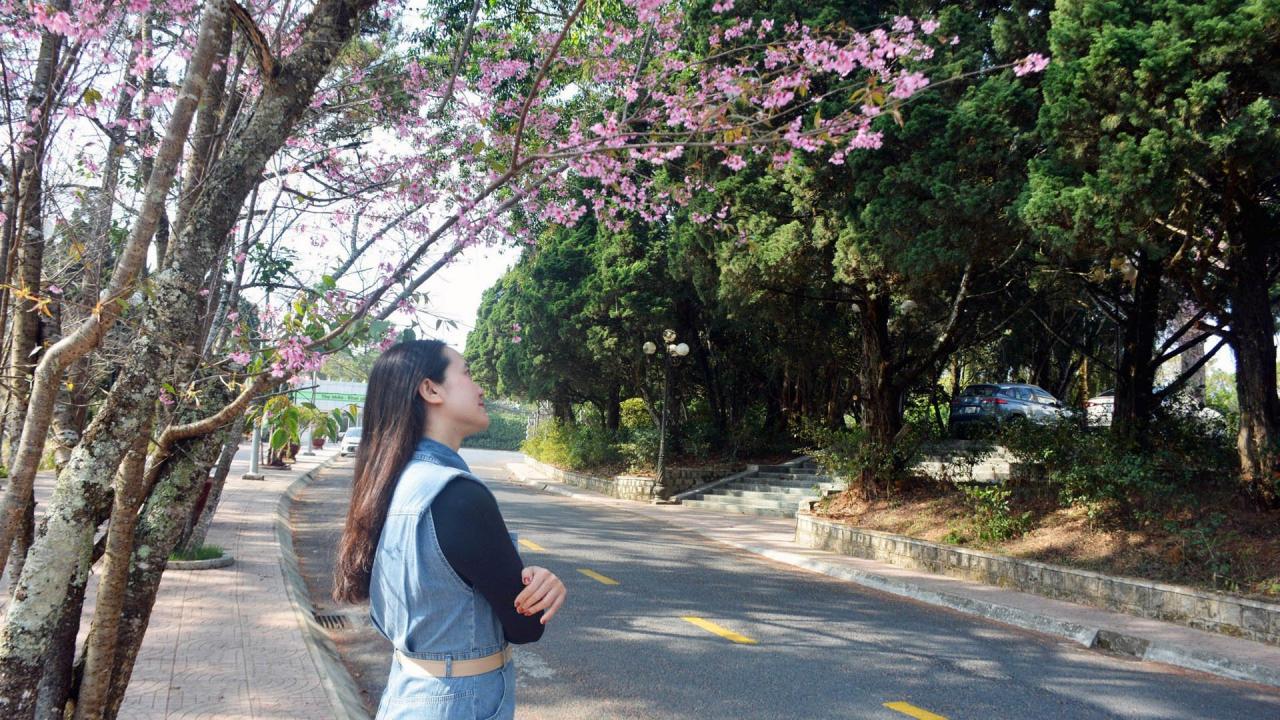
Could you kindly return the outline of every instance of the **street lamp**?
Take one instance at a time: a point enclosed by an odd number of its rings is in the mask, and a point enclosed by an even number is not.
[[[668,329],[663,332],[663,340],[665,344],[665,351],[662,355],[664,370],[664,375],[662,409],[660,417],[660,437],[657,464],[657,476],[653,494],[661,497],[666,487],[665,452],[668,416],[668,410],[670,402],[670,381],[672,360],[687,356],[690,349],[686,343],[676,343],[677,335],[674,330]],[[658,352],[658,344],[647,340],[642,346],[643,353],[651,357]]]

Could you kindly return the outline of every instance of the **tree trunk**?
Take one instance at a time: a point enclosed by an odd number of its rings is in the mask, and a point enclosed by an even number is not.
[[[139,518],[135,533],[133,554],[128,566],[128,582],[121,603],[123,611],[119,618],[114,661],[107,670],[112,671],[103,718],[115,718],[124,699],[134,664],[141,646],[168,558],[176,547],[192,513],[199,485],[206,477],[219,449],[229,436],[227,427],[210,435],[179,442],[170,456]]]
[[[866,499],[877,497],[881,488],[889,483],[897,469],[894,465],[893,446],[903,426],[902,409],[903,389],[893,376],[892,346],[888,326],[891,305],[888,296],[871,296],[863,304],[859,317],[862,328],[862,348],[860,390],[860,423],[866,434],[868,462],[864,466],[861,474],[862,492]]]
[[[572,406],[570,402],[562,396],[558,396],[552,399],[553,416],[556,421],[562,424],[568,425],[573,423],[573,417]]]
[[[115,661],[119,626],[133,548],[136,523],[146,488],[142,488],[149,433],[139,435],[117,475],[103,569],[91,628],[86,641],[81,682],[75,705],[74,720],[95,720],[101,716],[105,704]]]
[[[1141,444],[1153,410],[1153,389],[1155,372],[1154,357],[1155,345],[1159,324],[1159,300],[1163,268],[1159,261],[1151,260],[1143,253],[1139,258],[1133,292],[1133,301],[1126,313],[1117,374],[1111,429],[1112,436],[1122,441]]]
[[[1242,481],[1248,494],[1267,507],[1280,506],[1280,400],[1277,396],[1275,326],[1266,279],[1270,267],[1268,242],[1272,242],[1260,226],[1244,238],[1238,255],[1234,258],[1230,300],[1230,343],[1236,359],[1236,385],[1240,411],[1240,423],[1237,445],[1241,466]]]
[[[181,550],[185,552],[193,552],[204,545],[210,527],[229,473],[230,468],[239,446],[247,419],[242,415],[232,424],[230,432],[215,467],[208,496],[199,517],[194,520],[190,534],[184,539]]]
[[[192,206],[189,232],[176,236],[166,255],[167,267],[154,275],[141,330],[116,384],[59,478],[48,516],[47,532],[36,540],[0,631],[0,713],[18,718],[29,716],[48,643],[62,605],[61,590],[87,573],[94,531],[109,501],[109,480],[148,419],[160,390],[160,377],[180,351],[194,349],[191,311],[198,306],[197,288],[238,216],[238,211],[269,158],[278,150],[308,106],[318,83],[358,27],[360,15],[371,3],[319,0],[305,21],[302,44],[281,64],[275,77],[266,81],[249,122],[208,174],[204,190]],[[167,459],[169,476],[150,495],[138,533],[125,608],[134,608],[121,629],[107,715],[112,718],[120,705],[165,561],[164,556],[174,545],[195,499],[190,487],[193,473],[177,469],[195,461],[189,441],[179,441],[178,450]],[[189,77],[206,77],[216,35],[226,17],[224,3],[207,3]],[[180,97],[198,99],[203,87],[186,91]],[[216,453],[226,431],[210,442]],[[28,447],[30,423],[24,427],[23,445]]]
[[[194,103],[200,98],[213,57],[214,31],[228,20],[225,3],[215,2],[206,4],[197,43],[165,136],[156,154],[157,168],[148,179],[143,203],[105,293],[107,297],[79,327],[44,352],[36,369],[18,448],[10,468],[11,478],[0,508],[0,571],[7,563],[9,550],[18,522],[18,512],[32,491],[36,469],[46,437],[58,391],[62,386],[63,370],[98,346],[103,336],[113,325],[121,310],[116,300],[126,298],[138,272],[144,263],[147,248],[161,214],[194,111]],[[105,471],[109,479],[125,450],[117,447],[96,461],[113,460]],[[0,692],[0,710],[4,709],[4,697]],[[0,658],[5,654],[0,646]]]
[[[86,583],[73,583],[66,591],[66,596],[45,663],[45,670],[37,690],[37,703],[33,717],[37,720],[64,720],[68,701],[72,691],[75,643],[86,590]]]
[[[43,230],[43,152],[48,141],[50,98],[60,90],[52,85],[65,36],[45,31],[42,36],[32,89],[25,102],[26,115],[35,119],[23,138],[28,144],[15,164],[20,170],[16,184],[9,190],[17,196],[13,204],[17,214],[14,230],[17,256],[16,276],[9,282],[28,294],[28,299],[18,299],[13,306],[7,381],[9,392],[8,415],[5,419],[5,436],[11,439],[10,453],[5,459],[6,467],[12,468],[17,445],[11,441],[19,436],[30,395],[30,385],[34,360],[33,355],[40,333],[40,315],[35,299],[42,294],[40,286],[45,242]],[[65,0],[53,4],[56,10],[66,10],[70,4]]]
[[[108,144],[103,165],[103,178],[101,188],[86,201],[88,222],[80,285],[71,296],[80,302],[67,302],[63,327],[74,327],[80,324],[99,297],[104,270],[112,265],[110,233],[116,194],[127,137],[126,129],[113,121],[107,127]],[[64,385],[67,389],[60,393],[52,420],[53,435],[56,441],[56,466],[60,468],[67,462],[72,447],[78,443],[88,419],[88,406],[91,395],[92,368],[89,359],[82,357],[69,367]],[[129,74],[114,111],[115,120],[127,119],[131,116],[133,101],[141,87],[136,77]],[[127,63],[132,68],[138,56],[141,43],[137,43],[131,51]],[[149,69],[145,74],[149,91],[154,71]],[[144,111],[144,117],[149,121],[151,112],[149,108]]]

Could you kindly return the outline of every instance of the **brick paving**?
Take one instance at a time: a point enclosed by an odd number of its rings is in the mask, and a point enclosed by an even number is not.
[[[234,463],[206,542],[221,547],[235,558],[235,564],[223,569],[198,571],[167,570],[119,717],[141,720],[272,718],[329,718],[334,714],[287,593],[274,523],[278,498],[295,479],[329,459],[335,450],[323,450],[312,456],[302,455],[288,472],[264,468],[264,481],[240,480],[247,467],[241,462]]]
[[[329,459],[337,447],[301,456],[288,472],[263,468],[264,481],[241,480],[248,463],[238,460],[233,465],[206,543],[219,546],[234,556],[235,564],[221,569],[194,571],[167,569],[119,716],[131,720],[162,720],[193,718],[224,720],[288,718],[292,720],[330,718],[335,715],[322,683],[322,675],[304,639],[302,628],[287,593],[275,527],[277,502],[291,482]],[[53,477],[42,472],[37,479],[37,514],[51,496]],[[81,626],[81,642],[92,620],[92,603],[96,588],[96,574],[91,580]]]

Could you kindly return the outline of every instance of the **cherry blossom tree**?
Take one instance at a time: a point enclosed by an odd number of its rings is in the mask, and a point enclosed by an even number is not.
[[[326,0],[297,4],[133,0],[128,3],[1,3],[0,75],[6,119],[3,233],[10,344],[6,467],[11,471],[0,511],[0,568],[8,569],[11,594],[0,631],[0,707],[16,718],[73,708],[77,719],[117,715],[169,554],[191,525],[198,485],[237,437],[249,407],[349,343],[394,343],[400,323],[422,310],[423,286],[443,267],[477,244],[516,242],[533,223],[573,224],[590,211],[605,225],[661,218],[715,191],[698,173],[707,162],[735,170],[757,155],[782,165],[795,153],[816,154],[835,163],[881,142],[870,123],[929,86],[926,65],[939,42],[936,23],[905,18],[866,31],[764,22],[734,16],[732,0],[712,6],[720,19],[708,35],[690,41],[684,5],[653,0],[629,0],[616,12],[587,18],[585,0],[571,7],[473,9],[460,23],[428,14],[424,23],[457,29],[420,41],[400,23],[405,7],[365,0]],[[34,477],[55,414],[65,448],[40,537],[30,534]],[[89,571],[102,559],[93,625],[79,649],[76,640]],[[54,412],[86,403],[86,390],[95,394],[93,413]]]

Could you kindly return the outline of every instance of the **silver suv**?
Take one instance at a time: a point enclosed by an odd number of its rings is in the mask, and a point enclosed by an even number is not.
[[[949,428],[952,435],[962,434],[973,426],[996,426],[1019,420],[1040,423],[1050,423],[1066,416],[1068,412],[1062,403],[1040,387],[1028,384],[998,383],[969,385],[950,403]]]

